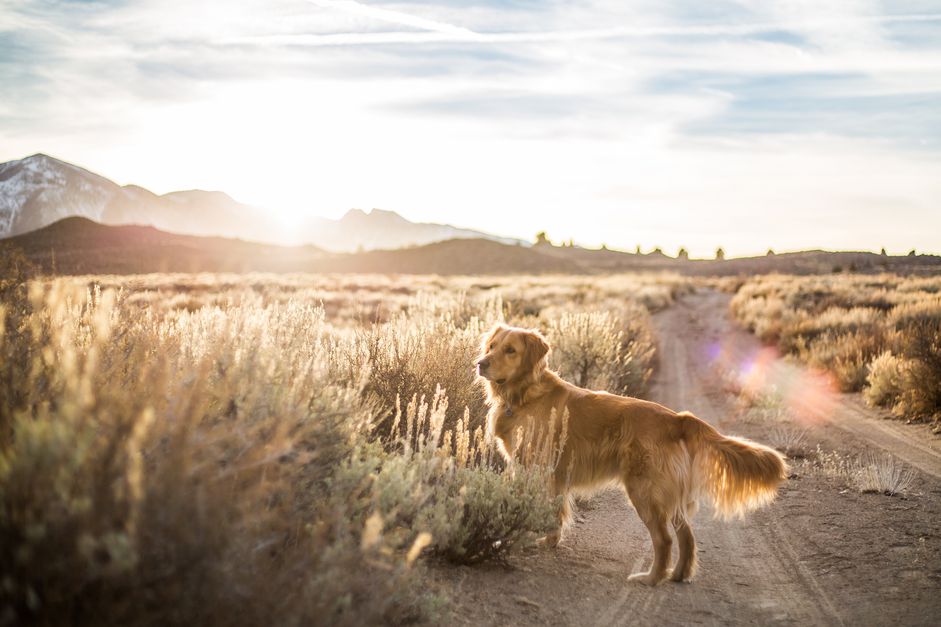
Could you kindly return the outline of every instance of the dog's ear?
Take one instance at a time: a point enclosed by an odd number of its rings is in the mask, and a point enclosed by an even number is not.
[[[501,323],[496,323],[491,329],[483,334],[481,338],[481,354],[486,354],[489,350],[489,346],[499,332],[507,330],[508,327]]]
[[[538,330],[530,330],[524,336],[526,351],[526,363],[535,370],[544,369],[547,364],[546,358],[550,349],[550,345],[544,336]]]

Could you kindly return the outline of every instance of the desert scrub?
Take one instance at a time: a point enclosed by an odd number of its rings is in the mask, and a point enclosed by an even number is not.
[[[901,387],[897,402],[893,409],[898,414],[911,417],[929,417],[937,421],[941,420],[941,299],[936,294],[934,298],[925,298],[898,306],[889,314],[889,322],[895,334],[894,350],[908,361],[902,370]]]
[[[806,441],[807,429],[785,424],[772,426],[768,433],[768,442],[774,448],[792,459],[802,458],[806,456]]]
[[[120,290],[127,295],[127,302],[139,308],[163,312],[177,308],[193,309],[208,305],[223,307],[244,302],[256,302],[264,306],[291,300],[321,304],[332,324],[351,327],[373,322],[386,323],[396,314],[414,308],[416,299],[427,297],[454,312],[462,307],[456,302],[462,300],[475,309],[481,301],[502,297],[506,318],[538,314],[542,309],[555,306],[577,310],[596,309],[618,310],[626,301],[637,302],[652,312],[670,306],[678,297],[693,290],[693,280],[674,274],[629,273],[595,276],[544,275],[534,276],[521,275],[476,277],[422,275],[398,276],[359,274],[209,274],[167,274],[78,276],[64,279],[81,286],[96,284],[102,288]]]
[[[726,370],[719,370],[719,376],[725,390],[736,396],[736,405],[743,418],[748,422],[760,425],[767,431],[765,437],[771,446],[791,459],[801,459],[807,456],[807,446],[806,437],[809,430],[796,425],[793,414],[787,407],[779,390],[773,385],[748,385],[747,380],[743,381],[742,373]]]
[[[869,451],[857,458],[844,456],[834,451],[824,452],[818,445],[813,465],[827,476],[838,480],[857,491],[864,493],[875,493],[893,496],[906,491],[914,481],[915,471],[889,454],[879,454]]]
[[[868,403],[886,407],[901,418],[941,421],[941,307],[941,277],[908,278],[891,275],[865,276],[842,275],[819,277],[772,276],[750,279],[743,284],[730,303],[731,312],[738,322],[767,342],[776,344],[783,353],[792,355],[812,366],[830,371],[843,391],[862,391]]]
[[[887,454],[879,455],[871,453],[860,460],[856,482],[859,489],[865,493],[879,493],[891,496],[904,492],[910,487],[915,477],[914,471],[897,459]]]
[[[330,476],[365,435],[371,414],[354,382],[330,382],[316,346],[323,315],[316,308],[292,304],[262,309],[179,311],[168,318],[123,315],[116,294],[57,282],[31,289],[32,312],[22,321],[29,333],[4,332],[3,343],[29,359],[3,364],[5,378],[14,368],[29,385],[27,395],[12,409],[12,437],[0,450],[0,599],[6,622],[92,624],[214,623],[253,624],[263,621],[339,624],[401,620],[420,615],[433,600],[416,588],[413,559],[378,542],[362,542],[365,526],[338,514],[336,504],[356,496],[330,492]]]
[[[397,399],[432,393],[438,385],[445,389],[450,401],[446,428],[453,428],[468,408],[476,425],[482,424],[485,411],[481,392],[475,383],[476,374],[473,369],[484,324],[501,317],[499,301],[484,301],[472,312],[472,306],[459,299],[453,303],[454,309],[430,305],[421,300],[406,311],[396,314],[388,323],[374,323],[354,331],[346,338],[337,338],[330,351],[336,378],[347,379],[370,373],[363,391],[367,401],[375,404],[382,415],[376,425],[380,436],[398,435],[391,432]]]
[[[902,391],[902,380],[905,367],[904,362],[889,351],[885,351],[873,360],[868,366],[867,381],[868,385],[864,391],[864,397],[871,406],[893,407],[898,400]]]
[[[472,366],[481,330],[512,310],[494,290],[448,292],[438,299],[411,293],[396,301],[399,311],[363,320],[335,320],[298,276],[269,289],[261,279],[249,286],[224,283],[223,293],[212,293],[218,277],[157,276],[98,283],[87,278],[22,282],[2,305],[0,383],[5,396],[0,411],[7,435],[0,446],[0,619],[14,623],[354,624],[410,621],[433,616],[442,599],[422,581],[422,562],[428,555],[468,564],[502,557],[552,528],[557,505],[547,491],[551,454],[508,473],[483,429],[482,394],[473,381]],[[187,293],[186,279],[194,282],[185,303],[172,300],[164,307],[147,285],[171,293]],[[612,332],[614,350],[622,350],[627,331]],[[366,290],[375,287],[364,278],[345,287]],[[636,309],[630,319],[646,321],[646,310]]]
[[[579,386],[623,395],[640,396],[644,394],[651,374],[655,352],[653,334],[648,312],[639,306],[621,308],[617,315],[607,311],[564,313],[548,322],[546,333],[551,345],[550,364],[564,378]]]
[[[431,400],[413,398],[404,410],[399,407],[394,421],[405,426],[392,432],[403,434],[384,446],[375,441],[364,445],[341,469],[336,480],[346,484],[339,493],[345,493],[365,484],[369,486],[369,507],[353,515],[357,520],[372,517],[382,521],[382,531],[395,546],[413,546],[415,542],[428,547],[427,551],[452,562],[468,564],[504,557],[512,550],[531,544],[555,526],[560,502],[549,495],[550,479],[557,463],[561,443],[544,440],[514,472],[505,472],[493,439],[486,436],[482,427],[468,428],[466,414],[453,429],[443,430],[447,414],[447,400],[440,388]]]
[[[835,330],[828,331],[807,343],[798,342],[795,352],[798,358],[813,367],[831,372],[841,391],[848,392],[861,391],[865,385],[868,372],[868,364],[884,350],[885,343],[881,329],[875,328],[868,331],[854,331],[846,332]]]
[[[440,384],[449,398],[445,427],[452,430],[468,409],[471,428],[482,425],[486,412],[473,367],[479,352],[480,336],[495,323],[504,321],[545,330],[553,346],[549,366],[559,369],[562,376],[580,385],[628,395],[643,395],[653,367],[655,348],[649,311],[643,306],[620,295],[615,308],[576,307],[559,295],[580,294],[585,302],[600,302],[598,293],[589,295],[590,285],[548,282],[535,286],[535,292],[528,292],[525,306],[510,298],[518,295],[510,288],[506,297],[495,288],[476,295],[461,291],[435,297],[422,293],[411,298],[404,309],[383,322],[370,322],[336,336],[330,349],[331,365],[337,378],[348,379],[369,372],[363,392],[367,402],[373,403],[381,414],[375,428],[381,436],[400,435],[391,432],[396,399],[431,394]],[[662,296],[673,294],[668,289]]]
[[[19,337],[30,332],[25,323],[31,309],[28,293],[30,279],[34,277],[36,270],[19,249],[0,245],[0,375],[0,447],[8,444],[12,436],[13,408],[23,404],[23,391],[26,384],[24,369],[3,368],[4,364],[22,362],[30,357],[24,353],[28,346],[28,342],[18,341],[3,341],[8,334]]]

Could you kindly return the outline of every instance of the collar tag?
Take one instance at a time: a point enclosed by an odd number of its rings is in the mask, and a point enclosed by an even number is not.
[[[505,415],[509,417],[513,415],[512,407],[509,405],[506,406]]]

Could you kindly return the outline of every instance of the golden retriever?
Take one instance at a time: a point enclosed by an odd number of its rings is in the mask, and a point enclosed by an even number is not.
[[[583,389],[564,381],[546,365],[550,344],[537,331],[498,325],[484,336],[476,372],[484,381],[489,409],[488,426],[510,464],[526,436],[523,426],[529,421],[551,425],[550,415],[567,416],[566,435],[553,478],[553,490],[563,496],[558,529],[545,538],[548,545],[556,546],[571,516],[571,495],[615,482],[622,483],[633,506],[650,532],[654,550],[653,564],[647,572],[632,574],[629,579],[655,586],[668,577],[674,581],[690,581],[697,567],[696,548],[690,522],[702,495],[709,495],[719,516],[741,515],[773,500],[788,471],[782,455],[772,449],[744,439],[723,436],[715,428],[687,412],[677,413],[654,402]],[[678,558],[672,570],[668,569],[673,542],[668,526],[672,524],[678,542]],[[561,419],[554,429],[561,439]]]

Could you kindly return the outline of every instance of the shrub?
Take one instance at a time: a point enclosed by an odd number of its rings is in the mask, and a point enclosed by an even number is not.
[[[904,369],[902,379],[902,389],[896,409],[901,414],[919,419],[930,418],[937,420],[941,418],[941,357],[941,300],[933,299],[915,305],[901,306],[891,314],[896,330],[900,331],[899,345],[901,353],[908,360],[908,367]]]
[[[651,372],[655,350],[649,316],[644,309],[627,308],[619,317],[607,312],[565,313],[549,322],[547,336],[552,346],[550,362],[562,377],[582,387],[605,390],[618,394],[637,396],[644,395]]]
[[[867,379],[868,386],[864,391],[864,396],[867,402],[871,405],[887,407],[892,407],[897,401],[901,393],[904,362],[889,351],[885,351],[877,357],[869,364]]]
[[[19,249],[6,245],[0,245],[0,375],[0,447],[7,445],[12,437],[14,411],[23,405],[28,383],[25,378],[26,368],[13,368],[11,364],[26,364],[32,361],[33,355],[28,352],[30,344],[27,339],[31,331],[25,323],[31,307],[28,295],[29,280],[36,274],[36,269]]]
[[[0,580],[6,582],[0,592],[7,620],[23,623],[201,623],[256,624],[261,621],[345,624],[414,614],[425,601],[409,584],[412,570],[405,558],[359,542],[363,527],[337,513],[336,504],[352,495],[332,493],[328,487],[338,459],[348,456],[369,417],[356,389],[328,382],[314,350],[278,351],[323,320],[315,309],[292,306],[263,310],[183,312],[164,322],[151,318],[122,319],[113,294],[72,290],[57,282],[47,290],[35,289],[29,336],[5,337],[36,357],[27,365],[28,398],[16,410],[13,439],[0,449]],[[267,347],[257,332],[272,323],[281,331],[267,335]],[[318,498],[294,498],[308,489]],[[260,376],[266,385],[244,386]],[[23,368],[23,364],[4,363],[6,369]],[[326,574],[329,587],[314,582]],[[292,592],[310,587],[311,595]]]
[[[811,314],[804,312],[789,312],[782,321],[778,342],[779,348],[786,353],[797,352],[801,347],[812,343],[825,334],[824,342],[831,341],[838,336],[854,334],[881,334],[884,315],[877,309],[859,307],[849,309],[832,307],[821,313]]]
[[[232,282],[214,293],[212,277],[155,276],[116,280],[108,277],[22,282],[0,307],[0,385],[5,436],[0,442],[0,583],[0,622],[54,624],[370,624],[431,618],[442,601],[421,581],[421,555],[432,554],[463,564],[501,558],[555,527],[558,503],[549,498],[548,483],[560,442],[546,436],[511,473],[484,434],[482,398],[471,369],[481,329],[508,311],[498,296],[400,299],[396,311],[363,322],[330,320],[296,276],[271,289]],[[622,316],[591,319],[605,342],[586,346],[603,361],[589,367],[589,376],[635,394],[647,379],[653,348],[646,309],[630,306]],[[536,323],[547,325],[566,312],[557,304],[539,308]],[[584,288],[587,301],[625,288],[623,281],[598,294]],[[190,297],[176,300],[146,291],[154,287]]]
[[[863,493],[878,493],[890,496],[898,494],[908,489],[914,480],[915,474],[913,470],[895,458],[887,454],[866,453],[860,458],[851,458],[842,456],[835,452],[824,452],[817,446],[815,463],[825,475],[843,481],[849,486]]]
[[[893,408],[893,413],[906,418],[941,420],[941,348],[941,277],[908,278],[891,275],[874,276],[810,277],[763,277],[747,281],[731,301],[730,310],[738,322],[766,341],[775,341],[782,352],[794,355],[811,365],[829,370],[843,391],[863,391],[869,403]]]
[[[804,447],[807,430],[783,425],[776,425],[768,433],[768,439],[770,444],[776,449],[791,458],[805,457],[805,451]]]
[[[395,413],[395,399],[430,393],[439,385],[449,394],[450,406],[446,422],[448,428],[453,428],[462,416],[465,408],[469,408],[476,426],[483,423],[485,413],[483,397],[475,383],[476,375],[473,369],[484,324],[477,316],[470,316],[462,325],[456,322],[452,312],[431,312],[418,310],[398,314],[387,324],[375,324],[354,333],[352,342],[337,341],[332,352],[336,376],[345,379],[361,376],[365,372],[370,373],[363,391],[367,401],[375,403],[383,415],[376,425],[380,434],[388,436]],[[481,307],[480,314],[493,319],[496,314]]]
[[[784,312],[784,303],[780,298],[768,297],[758,294],[746,284],[731,300],[730,306],[735,316],[747,329],[766,342],[776,342],[782,330],[781,318]]]
[[[908,489],[913,481],[915,476],[914,471],[890,455],[882,455],[868,454],[860,463],[855,473],[855,484],[862,493],[881,493],[889,496],[898,494]]]
[[[841,390],[845,392],[860,391],[865,384],[868,371],[868,363],[883,350],[884,346],[881,334],[858,332],[842,333],[838,331],[827,331],[799,351],[798,355],[812,366],[828,370],[833,373]]]
[[[395,525],[404,529],[426,529],[431,533],[430,548],[454,563],[473,563],[504,556],[511,550],[528,544],[554,527],[560,503],[549,498],[550,479],[557,463],[558,443],[547,439],[526,452],[527,458],[510,473],[501,471],[503,464],[493,440],[485,435],[482,427],[469,428],[467,411],[454,429],[442,432],[446,418],[447,401],[440,388],[430,403],[413,399],[404,412],[404,435],[398,442],[399,454],[391,457],[378,474],[375,484],[378,501],[385,511],[396,511]],[[403,412],[398,412],[396,421],[403,421]]]

